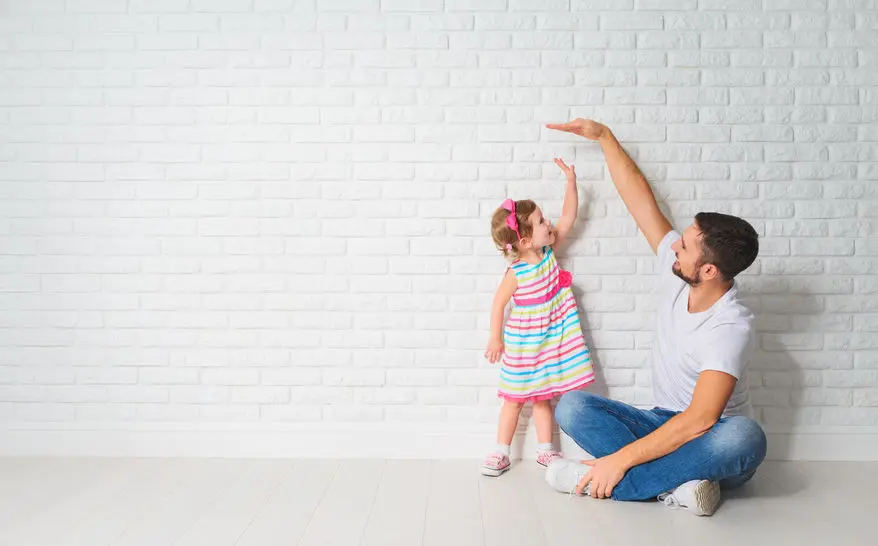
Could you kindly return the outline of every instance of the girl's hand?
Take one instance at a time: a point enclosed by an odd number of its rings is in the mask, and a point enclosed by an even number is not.
[[[497,362],[502,356],[504,349],[504,344],[502,340],[498,339],[491,339],[484,354],[485,358],[489,360],[492,364]]]
[[[566,178],[568,182],[575,182],[576,180],[575,166],[571,165],[571,166],[566,165],[562,159],[558,158],[554,158],[554,163],[559,166]]]

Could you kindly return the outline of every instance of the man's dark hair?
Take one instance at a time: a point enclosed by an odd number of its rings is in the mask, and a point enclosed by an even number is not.
[[[758,235],[754,228],[746,221],[738,217],[714,212],[700,212],[695,217],[695,222],[701,233],[701,241],[702,251],[701,262],[715,265],[724,280],[730,281],[754,262],[759,250]]]

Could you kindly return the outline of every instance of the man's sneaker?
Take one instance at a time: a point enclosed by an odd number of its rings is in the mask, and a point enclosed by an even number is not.
[[[509,469],[511,465],[509,458],[504,454],[497,452],[493,452],[487,456],[480,467],[481,473],[486,476],[496,477],[501,475]]]
[[[592,467],[575,461],[561,458],[557,458],[548,465],[545,476],[546,482],[554,489],[560,492],[571,494],[575,494],[575,489],[582,477],[589,473]],[[585,487],[584,495],[589,495],[589,486]]]
[[[541,466],[546,467],[554,460],[562,458],[561,452],[550,450],[546,451],[539,452],[536,460]]]
[[[711,516],[718,508],[721,496],[719,483],[715,481],[703,480],[692,480],[681,485],[671,492],[659,495],[657,499],[668,507],[686,509],[698,516]]]

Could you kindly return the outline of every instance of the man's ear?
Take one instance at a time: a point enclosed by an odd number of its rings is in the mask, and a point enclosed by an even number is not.
[[[711,280],[720,276],[720,274],[717,268],[714,264],[709,263],[701,265],[701,278],[704,280]]]

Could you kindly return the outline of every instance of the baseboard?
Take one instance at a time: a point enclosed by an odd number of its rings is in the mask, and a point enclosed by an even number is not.
[[[245,430],[223,425],[149,424],[129,424],[115,426],[54,428],[50,425],[0,428],[0,456],[123,457],[245,457],[268,458],[480,458],[493,444],[493,427],[465,427],[442,424],[367,424],[351,423],[328,425],[254,426]],[[878,427],[811,427],[792,430],[768,429],[769,445],[768,458],[773,460],[878,461]],[[514,458],[531,458],[535,451],[536,439],[532,428],[517,434],[513,449]],[[567,437],[563,435],[558,440],[563,451],[572,457],[587,456]]]

